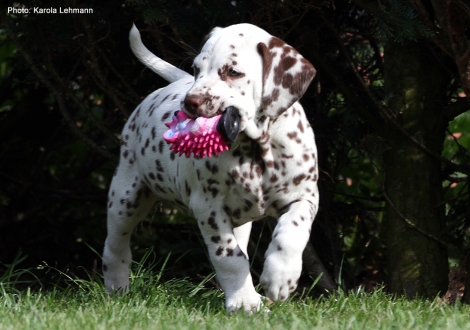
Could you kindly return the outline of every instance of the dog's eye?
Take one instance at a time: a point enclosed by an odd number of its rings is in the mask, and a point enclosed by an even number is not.
[[[228,73],[229,76],[233,77],[237,77],[241,76],[241,73],[235,70],[231,69],[230,69]]]

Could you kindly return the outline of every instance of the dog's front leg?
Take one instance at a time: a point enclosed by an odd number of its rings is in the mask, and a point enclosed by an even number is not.
[[[246,224],[240,227],[234,229],[230,218],[222,211],[207,211],[207,207],[198,211],[193,209],[193,211],[198,221],[198,224],[207,246],[210,259],[215,269],[218,281],[225,294],[225,306],[228,311],[233,312],[242,308],[247,312],[259,311],[261,304],[261,297],[254,288],[250,271],[248,257],[246,254],[246,247],[248,240],[251,224]],[[237,241],[237,236],[241,241]]]
[[[315,201],[310,201],[302,200],[291,205],[288,212],[284,214],[280,217],[273,233],[273,237],[266,253],[266,258],[262,275],[261,274],[260,282],[265,291],[266,296],[273,301],[281,300],[282,301],[286,300],[291,292],[297,287],[302,268],[302,254],[309,238],[312,223],[317,210]]]

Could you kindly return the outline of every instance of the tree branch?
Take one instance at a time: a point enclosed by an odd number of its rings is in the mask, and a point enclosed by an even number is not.
[[[82,46],[87,51],[91,58],[91,62],[84,61],[86,65],[87,65],[92,69],[91,72],[95,73],[96,76],[101,84],[101,89],[107,93],[114,103],[126,118],[129,117],[129,111],[121,104],[123,103],[120,99],[118,95],[111,86],[113,85],[108,84],[100,67],[98,64],[98,59],[94,48],[93,39],[93,35],[92,30],[87,20],[82,16],[82,22],[84,26],[87,35],[88,43],[88,47]]]
[[[426,25],[431,31],[435,31],[434,36],[431,38],[436,45],[449,56],[452,57],[452,51],[448,39],[448,35],[447,31],[443,29],[441,24],[438,28],[434,21],[430,16],[428,11],[423,4],[421,0],[409,0],[411,5],[420,15]],[[439,30],[439,33],[435,32]]]
[[[49,49],[47,49],[48,57],[48,61],[46,62],[46,66],[49,72],[52,76],[58,86],[62,91],[66,95],[70,97],[77,107],[83,111],[95,126],[99,129],[116,145],[120,145],[120,142],[116,135],[99,121],[95,117],[91,112],[90,108],[83,105],[84,101],[79,99],[71,89],[66,85],[57,72],[52,64],[52,61],[50,57]]]
[[[117,163],[118,157],[98,145],[92,140],[82,131],[77,126],[75,122],[72,118],[67,108],[62,94],[58,88],[47,78],[44,72],[40,69],[38,67],[32,58],[19,41],[16,35],[8,28],[6,28],[7,34],[15,44],[18,50],[22,55],[31,67],[31,68],[36,75],[42,82],[53,94],[59,106],[59,108],[66,122],[74,134],[78,137],[91,148],[106,158]]]
[[[328,75],[333,79],[335,83],[349,102],[353,104],[356,109],[368,122],[372,126],[379,132],[385,132],[387,129],[387,124],[383,117],[380,114],[383,110],[381,105],[372,94],[357,70],[355,65],[347,52],[341,39],[334,28],[319,9],[316,9],[319,14],[322,18],[324,24],[334,36],[335,39],[341,53],[345,57],[353,76],[355,85],[360,87],[353,89],[345,83],[344,74],[341,75],[328,65],[324,61],[319,55],[315,54],[316,59],[322,66]],[[360,93],[360,102],[356,101],[359,98],[353,93],[354,89]]]
[[[450,169],[470,175],[470,166],[459,165],[454,163],[438,154],[434,153],[407,132],[400,124],[391,110],[386,105],[380,104],[372,94],[357,70],[355,65],[344,46],[341,39],[337,34],[335,30],[321,12],[320,13],[323,19],[324,23],[334,35],[341,52],[344,55],[355,78],[355,82],[359,84],[362,98],[362,105],[356,101],[356,96],[351,93],[350,87],[345,84],[343,79],[318,56],[317,57],[318,62],[322,64],[323,69],[333,78],[336,84],[349,102],[353,103],[357,110],[379,134],[393,128],[406,137],[421,150],[433,158],[441,162]]]
[[[136,104],[141,102],[141,98],[139,96],[127,81],[114,66],[103,51],[102,51],[100,47],[96,46],[99,53],[107,65],[110,69],[128,90],[133,98],[128,97],[124,94],[123,93],[122,97],[126,98],[128,102],[137,103]]]
[[[395,211],[399,216],[407,225],[421,234],[443,246],[446,248],[456,250],[456,247],[453,246],[444,241],[437,237],[429,233],[418,226],[413,222],[404,216],[398,209],[391,200],[387,194],[383,185],[382,187],[382,193],[387,202]]]

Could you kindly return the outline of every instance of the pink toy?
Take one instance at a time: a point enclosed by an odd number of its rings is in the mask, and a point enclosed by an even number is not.
[[[217,129],[218,123],[223,115],[219,115],[209,118],[204,117],[190,118],[182,111],[176,111],[172,118],[172,122],[164,124],[169,128],[163,135],[164,140],[171,145],[170,150],[172,150],[180,155],[185,154],[187,158],[192,153],[203,158],[207,155],[209,158],[213,154],[216,156],[226,150],[229,150],[229,146]]]

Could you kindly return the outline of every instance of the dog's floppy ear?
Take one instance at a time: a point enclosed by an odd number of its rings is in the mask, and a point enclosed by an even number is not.
[[[290,107],[294,103],[302,97],[314,76],[316,72],[311,63],[300,55],[294,48],[288,45],[279,38],[272,37],[268,44],[262,42],[258,43],[257,48],[258,52],[262,58],[263,64],[263,86],[261,111],[266,115],[270,117],[277,117]]]

